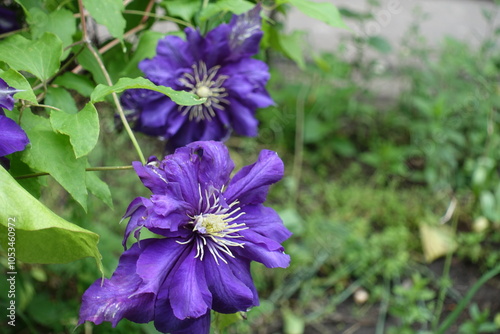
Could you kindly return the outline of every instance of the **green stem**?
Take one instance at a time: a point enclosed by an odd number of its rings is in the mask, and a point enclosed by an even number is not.
[[[451,250],[446,256],[444,265],[443,269],[443,273],[440,280],[440,289],[436,309],[435,316],[432,322],[432,329],[436,329],[438,325],[443,308],[446,295],[449,288],[448,283],[450,279],[449,273],[450,273],[452,259],[453,253]],[[456,234],[458,220],[456,217],[453,221],[452,229]]]
[[[471,288],[464,297],[459,303],[452,313],[445,319],[435,334],[444,334],[449,327],[455,322],[467,305],[481,287],[488,281],[500,273],[500,264],[495,267],[483,275]]]
[[[119,100],[117,95],[114,91],[112,94],[113,100],[116,106],[119,115],[125,129],[133,145],[139,156],[141,162],[144,166],[146,164],[146,160],[132,130],[129,125]],[[109,86],[114,85],[105,66],[95,49],[91,45],[87,35],[85,23],[85,16],[84,14],[82,0],[78,0],[80,11],[82,26],[83,35],[83,39],[86,43],[86,45],[89,50],[98,63],[100,68],[104,75]]]
[[[133,169],[133,166],[106,166],[104,167],[91,167],[84,169],[87,171],[105,171],[124,170],[129,170]],[[41,172],[39,173],[35,173],[18,176],[13,177],[18,180],[20,179],[24,179],[36,177],[51,175],[50,174],[45,172]]]
[[[129,125],[117,95],[114,91],[112,94],[113,100],[117,109],[118,113],[126,131],[133,145],[139,156],[140,160],[142,164],[146,164],[146,161],[136,138],[132,130]],[[93,47],[89,44],[87,44],[89,49],[98,63],[104,75],[109,86],[113,85],[112,81],[102,61],[97,53]]]

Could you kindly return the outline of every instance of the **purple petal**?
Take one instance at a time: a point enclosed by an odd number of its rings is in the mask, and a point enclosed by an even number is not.
[[[89,321],[99,324],[104,321],[108,321],[112,323],[114,327],[121,319],[126,318],[134,322],[143,323],[153,320],[154,312],[154,301],[155,297],[154,293],[139,294],[135,294],[137,288],[141,285],[142,281],[136,273],[135,275],[137,259],[142,251],[135,243],[129,250],[124,252],[120,258],[118,267],[110,279],[105,279],[102,285],[100,279],[97,280],[87,289],[82,298],[82,304],[79,317],[79,324]],[[144,240],[144,245],[147,246],[149,240]]]
[[[161,162],[161,166],[164,172],[167,182],[176,184],[180,191],[182,198],[185,202],[190,203],[193,207],[197,207],[199,196],[198,175],[198,171],[196,167],[198,164],[200,159],[191,148],[186,147],[182,147],[177,149],[174,154],[169,155]]]
[[[173,232],[178,231],[179,226],[182,225],[191,220],[186,212],[193,208],[187,202],[176,200],[170,196],[158,195],[152,195],[151,200],[153,204],[154,215],[150,216],[156,220],[148,220],[145,225],[149,228],[153,228],[168,229]]]
[[[208,312],[204,315],[198,318],[185,319],[181,320],[175,317],[169,300],[166,296],[167,292],[161,292],[155,306],[155,311],[156,315],[154,324],[156,329],[160,332],[164,333],[179,334],[209,334],[210,330],[210,312]]]
[[[122,220],[131,217],[128,223],[124,234],[124,238],[122,244],[125,250],[127,241],[131,233],[135,231],[134,235],[138,241],[139,237],[140,229],[144,224],[146,214],[148,207],[149,209],[152,205],[150,200],[143,197],[137,197],[132,201],[128,207],[126,212],[122,219]]]
[[[203,59],[208,67],[209,68],[214,66],[223,64],[231,54],[229,43],[229,35],[232,29],[226,24],[222,24],[207,33],[205,37],[206,45],[204,49]]]
[[[161,289],[169,289],[169,299],[175,316],[180,319],[193,318],[197,318],[202,316],[209,312],[212,304],[212,296],[208,288],[205,276],[206,274],[202,263],[199,258],[195,258],[196,254],[196,247],[192,246],[190,251],[183,260],[178,262],[176,268],[173,269],[173,274],[168,277]]]
[[[233,260],[231,260],[231,269],[235,277],[245,284],[252,292],[253,296],[253,303],[252,301],[253,306],[257,306],[260,304],[258,294],[251,275],[250,266],[250,260],[243,258],[236,258]]]
[[[159,162],[155,157],[150,157],[147,164],[144,166],[139,162],[135,161],[132,164],[136,172],[143,183],[146,187],[150,189],[153,194],[162,195],[168,195],[172,197],[172,199],[178,200],[182,200],[182,194],[179,185],[175,183],[168,182],[166,173],[163,166],[163,162]]]
[[[152,59],[148,59],[144,60],[139,63],[139,67],[154,83],[176,78],[177,72],[179,70],[185,71],[185,68],[189,69],[194,62],[193,58],[189,51],[189,44],[178,36],[167,36],[159,41],[157,47],[157,55]]]
[[[259,204],[264,202],[266,198],[269,186],[282,178],[284,173],[284,164],[275,152],[267,150],[262,150],[256,163],[242,168],[233,178],[224,194],[228,203],[239,200],[241,204]]]
[[[170,128],[169,120],[173,114],[178,114],[177,105],[166,96],[162,96],[162,97],[148,103],[142,102],[142,111],[138,120],[135,125],[135,129],[142,132],[153,136],[168,137],[168,133],[172,131]]]
[[[235,276],[232,270],[233,262],[242,261],[238,259],[231,259],[226,256],[228,260],[228,264],[220,261],[218,265],[211,254],[207,254],[203,261],[205,268],[205,273],[208,287],[213,297],[212,309],[221,313],[234,313],[240,311],[245,311],[250,307],[255,306],[254,293],[248,286]],[[239,268],[244,267],[240,264],[234,267]]]
[[[284,253],[284,248],[277,242],[251,230],[244,230],[239,233],[244,237],[244,247],[235,249],[236,253],[248,259],[259,262],[270,268],[282,267],[283,268],[288,267],[290,263],[290,256]]]
[[[253,111],[245,106],[235,99],[231,99],[231,107],[238,112],[231,113],[233,124],[234,129],[237,133],[241,135],[253,137],[257,136],[258,132],[258,121],[255,117]]]
[[[244,206],[243,211],[246,213],[238,219],[238,223],[243,223],[253,231],[280,243],[288,239],[292,234],[284,225],[281,219],[274,209],[260,205],[248,205]]]
[[[222,142],[208,141],[197,141],[186,146],[189,147],[193,150],[193,154],[196,154],[200,156],[200,161],[198,169],[198,182],[201,184],[210,184],[219,190],[227,183],[234,168],[234,164],[230,157],[227,147]]]
[[[265,86],[270,77],[267,64],[261,61],[254,59],[242,59],[241,61],[224,66],[220,73],[230,77],[223,83],[232,99],[237,99],[253,109],[260,108],[264,108],[274,104],[274,103],[265,88]]]
[[[16,90],[8,85],[3,79],[0,79],[0,108],[4,108],[10,110],[12,110],[14,105],[14,101],[13,94],[18,90]],[[1,114],[3,115],[3,110]]]
[[[26,134],[22,128],[13,120],[5,116],[0,115],[0,156],[4,156],[15,152],[24,150],[24,149],[29,142],[29,140]]]
[[[251,10],[243,14],[233,17],[229,25],[231,27],[231,31],[229,39],[229,43],[231,51],[228,60],[236,60],[245,57],[249,57],[259,52],[259,44],[263,34],[261,27],[261,20],[260,16],[261,6],[257,5]]]
[[[143,283],[136,293],[157,293],[164,282],[166,277],[171,274],[174,267],[178,262],[183,262],[186,255],[186,245],[178,244],[176,239],[171,238],[169,239],[146,239],[148,242],[147,246],[143,246],[141,241],[142,252],[137,261],[136,273],[141,278]]]

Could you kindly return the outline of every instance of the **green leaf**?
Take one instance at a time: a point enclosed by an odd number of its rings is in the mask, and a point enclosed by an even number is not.
[[[22,125],[30,140],[30,144],[23,152],[21,159],[23,161],[34,170],[50,173],[73,197],[86,211],[87,203],[87,189],[85,181],[85,174],[86,158],[76,158],[68,137],[64,135],[54,132],[48,119],[32,114],[29,109],[23,110]]]
[[[92,75],[96,83],[108,83],[99,64],[92,53],[88,48],[84,48],[84,49],[77,57],[78,63],[85,69],[89,71]],[[79,49],[76,49],[75,52]]]
[[[36,173],[23,162],[20,159],[22,152],[17,152],[9,156],[10,166],[9,173],[14,177]],[[36,198],[40,198],[43,179],[43,177],[34,177],[30,178],[17,179],[17,182],[33,196]]]
[[[114,86],[110,86],[99,84],[91,95],[91,101],[95,103],[96,102],[103,101],[106,96],[113,93],[119,93],[128,89],[148,89],[162,93],[168,96],[176,103],[180,105],[196,105],[205,102],[206,98],[199,98],[194,94],[183,91],[176,91],[169,87],[161,86],[157,86],[147,79],[138,77],[140,78],[121,78]]]
[[[29,83],[24,76],[12,68],[6,71],[0,71],[0,77],[10,86],[14,88],[20,90],[24,91],[14,94],[14,98],[19,99],[23,99],[33,103],[38,104],[36,97]]]
[[[75,102],[73,98],[69,92],[63,88],[57,87],[49,87],[44,101],[46,105],[52,106],[62,110],[63,112],[68,113],[74,114],[78,112],[78,109]]]
[[[92,103],[87,103],[85,107],[82,110],[75,114],[69,114],[62,111],[51,111],[50,121],[54,130],[58,132],[69,136],[73,149],[76,158],[80,158],[90,153],[97,143],[99,135],[99,120],[97,111]]]
[[[294,31],[289,35],[285,35],[279,34],[279,45],[283,53],[295,62],[299,68],[304,70],[306,66],[302,48],[303,38],[302,39],[303,32],[299,31]]]
[[[88,10],[90,14],[98,23],[103,25],[107,27],[109,32],[112,36],[116,38],[123,39],[123,34],[125,29],[126,23],[125,19],[123,17],[122,12],[124,8],[122,0],[83,0],[84,7]]]
[[[386,39],[379,36],[371,36],[373,37],[369,37],[367,43],[376,50],[382,53],[386,54],[392,51],[392,47],[391,45]]]
[[[18,184],[4,168],[0,166],[0,243],[4,249],[10,252],[9,247],[14,246],[16,260],[31,263],[65,263],[86,257],[93,257],[100,271],[102,272],[101,256],[97,247],[99,235],[64,220],[42,204]],[[13,240],[8,237],[14,234],[15,245],[8,244]]]
[[[341,17],[339,10],[331,3],[325,2],[315,2],[308,0],[285,0],[294,6],[303,13],[313,18],[321,21],[333,27],[344,28],[348,28],[344,22]]]
[[[111,193],[109,188],[107,184],[98,177],[96,172],[87,172],[86,177],[86,181],[88,190],[95,196],[101,200],[113,210],[113,203]]]
[[[10,37],[0,42],[0,61],[4,61],[12,68],[18,71],[26,71],[34,75],[42,81],[46,80],[56,73],[59,68],[62,51],[62,42],[57,36],[51,33],[44,33],[40,39],[32,41],[25,38],[17,34]]]
[[[59,76],[54,80],[54,84],[64,87],[64,88],[74,90],[80,94],[85,97],[89,97],[93,90],[94,86],[91,80],[84,76],[72,73],[73,72],[65,72],[63,75]]]
[[[200,16],[200,20],[204,21],[213,16],[220,13],[230,12],[234,14],[239,15],[244,13],[250,10],[255,6],[252,2],[245,0],[220,0],[215,3],[211,3],[201,12]]]
[[[156,53],[156,49],[158,42],[165,34],[154,31],[147,31],[142,34],[139,40],[135,53],[122,72],[123,76],[139,76],[143,74],[138,68],[138,63],[144,59],[154,57]]]
[[[190,22],[196,13],[200,10],[201,6],[201,2],[198,0],[166,0],[161,2],[161,5],[166,8],[168,16],[178,17],[186,21]]]
[[[36,39],[42,36],[46,32],[52,33],[59,37],[62,42],[63,48],[73,44],[73,36],[76,32],[76,19],[71,11],[64,9],[59,9],[48,14],[38,8],[33,8],[29,10],[28,22],[30,25],[33,38]],[[62,53],[61,59],[66,58],[71,50],[67,50]]]

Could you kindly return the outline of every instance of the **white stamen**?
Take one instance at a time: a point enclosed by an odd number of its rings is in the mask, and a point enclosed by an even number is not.
[[[210,122],[216,116],[216,112],[214,108],[222,110],[225,109],[224,105],[229,105],[231,102],[223,97],[229,96],[222,84],[229,78],[227,75],[216,75],[220,68],[220,64],[207,70],[207,65],[202,61],[199,62],[192,65],[192,73],[185,72],[179,82],[191,92],[203,98],[207,98],[203,104],[192,106],[179,106],[179,110],[183,116],[189,115],[189,120],[198,122],[206,119]]]
[[[181,242],[177,240],[177,243],[185,245],[191,243],[194,239],[196,243],[196,253],[195,258],[203,260],[206,247],[218,265],[219,259],[226,263],[228,263],[220,252],[224,253],[231,257],[235,258],[230,247],[244,247],[244,243],[233,240],[244,237],[238,233],[249,228],[243,223],[232,223],[245,214],[238,205],[240,201],[234,201],[224,208],[220,203],[221,190],[212,189],[206,190],[203,195],[200,184],[198,190],[200,198],[198,204],[198,208],[202,213],[191,216],[193,226],[193,235],[186,241]]]

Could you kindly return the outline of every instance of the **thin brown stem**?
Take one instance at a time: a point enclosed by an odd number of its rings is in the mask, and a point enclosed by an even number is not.
[[[143,18],[146,17],[152,17],[160,19],[164,19],[164,20],[173,22],[185,26],[192,27],[192,24],[186,21],[175,18],[170,16],[162,15],[158,15],[153,13],[149,13],[141,11],[135,10],[125,10],[124,12],[125,14],[129,14],[144,15]]]
[[[24,29],[20,29],[12,31],[11,31],[1,34],[0,35],[0,39],[2,39],[20,32],[28,31],[30,29],[28,28],[22,28]]]

